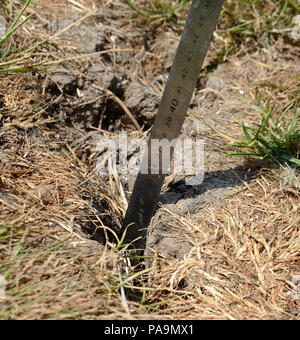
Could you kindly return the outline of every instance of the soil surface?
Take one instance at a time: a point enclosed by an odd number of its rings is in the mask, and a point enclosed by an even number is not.
[[[67,126],[68,132],[72,147],[80,159],[86,162],[88,158],[97,148],[97,142],[107,131],[117,138],[118,131],[134,132],[134,127],[130,118],[115,98],[119,98],[132,114],[145,133],[142,137],[146,140],[156,114],[180,36],[179,33],[158,31],[154,36],[151,31],[136,30],[119,32],[114,26],[103,25],[102,16],[95,20],[86,20],[73,25],[80,17],[66,13],[63,17],[53,19],[48,28],[49,34],[56,34],[62,31],[59,35],[61,41],[83,55],[113,49],[124,51],[100,54],[96,61],[92,58],[77,70],[72,63],[67,63],[51,70],[43,86],[49,99],[55,103],[49,113],[59,119],[53,126],[62,140],[66,138],[66,130],[61,126]],[[222,149],[222,140],[213,136],[211,131],[192,114],[188,114],[183,126],[180,138],[203,139],[205,144],[204,183],[196,187],[184,184],[184,179],[177,176],[169,176],[159,202],[168,209],[180,214],[202,214],[208,206],[217,206],[224,202],[224,198],[240,185],[252,179],[255,174],[256,164],[247,165],[237,159],[230,159]],[[239,98],[244,95],[248,84],[258,82],[260,78],[256,65],[264,65],[270,61],[274,62],[274,69],[279,68],[287,61],[276,53],[275,55],[257,55],[234,58],[218,65],[216,69],[207,76],[200,80],[189,109],[196,111],[214,127],[228,128],[235,121],[247,121],[256,110],[247,107],[246,113]],[[191,246],[182,246],[182,241],[174,231],[156,220],[154,216],[150,235],[147,240],[147,249],[158,249],[163,256],[181,257],[190,250]],[[143,50],[143,60],[139,66],[145,68],[140,74],[132,72],[132,59],[136,58],[135,52],[129,51],[133,48]],[[121,178],[128,200],[134,183],[135,175],[128,174]],[[92,231],[93,238],[103,243],[105,239],[102,230]],[[210,49],[204,67],[214,60],[214,55]],[[109,226],[118,232],[118,228],[113,221],[107,220]],[[103,208],[92,202],[94,207],[103,213]],[[291,63],[291,72],[298,66]],[[84,230],[90,230],[85,226],[80,226]],[[92,197],[90,201],[94,202],[97,198]],[[144,72],[146,80],[141,79]],[[158,208],[157,217],[161,213]],[[151,86],[144,81],[150,81]],[[81,134],[86,130],[86,136]]]
[[[0,177],[1,199],[15,211],[33,199],[48,219],[39,223],[52,235],[63,229],[69,232],[68,240],[75,252],[87,257],[98,252],[105,256],[107,250],[103,245],[116,243],[135,179],[136,173],[99,175],[97,166],[106,149],[104,141],[111,139],[118,140],[120,132],[126,132],[130,141],[137,139],[147,140],[156,115],[180,37],[182,27],[167,24],[142,24],[125,4],[108,4],[89,13],[70,3],[62,5],[60,1],[55,1],[56,14],[43,1],[40,8],[47,20],[37,18],[33,30],[41,30],[46,37],[55,37],[54,48],[65,61],[43,73],[24,76],[26,90],[21,93],[24,98],[28,97],[28,106],[42,105],[41,126],[33,119],[28,126],[15,120],[20,109],[14,105],[1,114],[0,147],[0,162],[11,165],[12,172],[9,180]],[[297,53],[291,49],[285,54],[284,40],[280,40],[268,50],[241,51],[237,54],[220,59],[220,36],[216,33],[213,38],[179,138],[201,139],[204,144],[203,184],[191,185],[190,176],[168,175],[165,181],[156,212],[149,227],[146,245],[146,267],[157,266],[157,256],[167,263],[179,263],[185,259],[196,259],[200,264],[215,251],[213,246],[204,254],[200,248],[214,239],[221,245],[226,238],[217,236],[221,228],[234,245],[223,246],[228,250],[239,249],[238,254],[221,260],[224,266],[243,254],[250,243],[242,244],[235,240],[250,224],[245,203],[241,208],[246,222],[235,223],[234,214],[240,215],[240,208],[231,208],[231,200],[239,202],[244,191],[255,186],[267,197],[264,186],[268,179],[261,179],[261,170],[267,163],[240,158],[228,157],[228,141],[212,129],[218,129],[234,136],[240,136],[242,132],[237,123],[251,124],[257,120],[257,108],[254,103],[263,103],[270,90],[253,91],[256,84],[273,83],[284,88],[285,81],[289,82],[287,88],[293,87],[293,78],[299,70]],[[194,286],[193,273],[175,281],[176,270],[168,281],[169,291]],[[280,207],[279,196],[290,205],[296,194],[289,190],[283,198],[271,187],[267,194],[273,195]],[[224,211],[228,212],[235,228],[242,228],[230,237]],[[15,179],[22,188],[22,196],[16,205],[17,193],[6,188],[13,185]],[[261,296],[267,296],[263,280],[252,277],[247,278],[245,285],[255,285],[257,281],[262,282]],[[272,237],[263,242],[251,229],[249,235],[263,244],[268,256]],[[127,155],[127,162],[138,163],[137,149]],[[250,257],[256,264],[262,247],[253,249]],[[0,105],[8,106],[9,100],[3,90]],[[201,268],[201,283],[211,293],[205,282],[213,276],[203,276]],[[195,239],[195,233],[205,234],[198,243]],[[292,261],[292,269],[297,266],[296,251]],[[251,204],[261,215],[260,203]],[[297,314],[295,305],[289,309],[292,316]],[[52,238],[44,235],[41,241],[46,243]],[[0,17],[0,35],[5,26]],[[164,301],[164,287],[158,287]],[[281,95],[285,104],[289,102],[282,91]],[[36,154],[31,152],[37,145],[40,151]],[[63,206],[63,213],[58,213],[58,206]],[[109,263],[108,267],[120,268],[115,264]],[[268,227],[277,231],[270,221]],[[252,295],[241,291],[242,296]],[[184,301],[185,306],[187,296],[182,294]],[[16,92],[8,95],[16,98]],[[15,83],[12,77],[9,86]],[[228,280],[234,282],[229,273]]]

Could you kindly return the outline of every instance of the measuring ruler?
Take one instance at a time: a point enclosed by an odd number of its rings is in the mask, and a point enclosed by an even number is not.
[[[161,161],[155,162],[151,161],[151,149],[152,141],[156,140],[160,141],[164,139],[171,141],[178,138],[185,118],[186,113],[192,97],[213,32],[223,4],[223,0],[193,0],[175,57],[154,124],[151,131],[148,143],[148,149],[145,154],[135,183],[121,231],[126,233],[125,243],[131,243],[131,248],[135,249],[137,255],[141,255],[144,248],[147,233],[147,229],[158,203],[159,197],[164,180],[166,176],[162,168]],[[170,157],[172,158],[172,149]]]

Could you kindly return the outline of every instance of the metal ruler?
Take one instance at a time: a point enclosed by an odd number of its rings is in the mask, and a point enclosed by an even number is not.
[[[213,32],[223,4],[223,0],[193,0],[169,76],[155,121],[153,125],[148,143],[148,151],[145,153],[139,173],[138,173],[121,231],[122,233],[126,232],[125,243],[131,243],[131,248],[135,249],[137,255],[141,255],[144,247],[145,240],[147,233],[147,229],[158,203],[160,193],[166,174],[162,172],[161,162],[151,163],[151,141],[166,139],[170,141],[178,138],[185,118],[186,113],[192,97]]]

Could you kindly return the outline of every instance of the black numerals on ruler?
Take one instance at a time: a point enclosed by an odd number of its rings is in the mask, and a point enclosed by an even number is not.
[[[201,16],[198,21],[199,26],[201,29],[204,24],[205,18],[205,17]],[[209,6],[209,0],[205,0],[204,3],[204,7],[206,11],[208,10]]]
[[[176,89],[177,96],[173,98],[170,99],[169,107],[170,113],[173,113],[177,110],[180,104],[182,92],[182,87],[178,86]],[[188,65],[193,61],[194,53],[195,50],[191,49],[189,49],[186,53],[186,67],[183,67],[180,74],[180,79],[185,80],[188,76]],[[195,33],[192,39],[191,43],[194,49],[198,47],[197,46],[200,42],[201,38],[200,34],[196,33]],[[168,115],[165,121],[165,125],[168,129],[172,129],[173,117],[171,115]],[[205,22],[206,17],[202,16],[198,19],[198,24],[200,28],[202,28]],[[205,10],[208,10],[209,6],[209,0],[205,0],[204,2],[204,6]],[[167,138],[167,133],[163,131],[163,138]]]
[[[176,108],[177,107],[179,103],[177,99],[175,98],[173,99],[172,100],[170,108],[171,112],[175,112]],[[179,88],[180,90],[182,89],[180,88]]]
[[[174,113],[177,109],[178,106],[180,102],[180,97],[182,93],[182,87],[180,86],[178,86],[176,90],[176,92],[178,96],[177,98],[172,98],[170,104],[169,108],[172,113]],[[168,116],[166,120],[166,126],[169,130],[172,127],[173,117],[169,116]],[[167,138],[167,134],[165,133],[163,133],[163,137],[166,138]]]

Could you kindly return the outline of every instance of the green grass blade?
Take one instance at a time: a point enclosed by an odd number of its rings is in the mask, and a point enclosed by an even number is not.
[[[5,40],[6,42],[8,38],[17,30],[31,18],[34,14],[31,14],[25,18],[22,22],[18,24],[9,32],[8,32],[4,38],[0,40],[0,46],[4,44]]]
[[[283,154],[281,156],[283,159],[293,163],[297,165],[298,166],[300,166],[300,159],[287,155]]]
[[[139,9],[140,8],[136,5],[130,0],[125,0],[126,3],[137,13],[144,17],[148,18],[150,16],[148,15]]]
[[[19,14],[9,28],[4,37],[0,39],[0,47],[18,28],[32,17],[33,14],[29,15],[28,17],[23,20],[21,24],[17,25],[21,17],[28,6],[30,4],[31,0],[27,0],[25,4]]]

